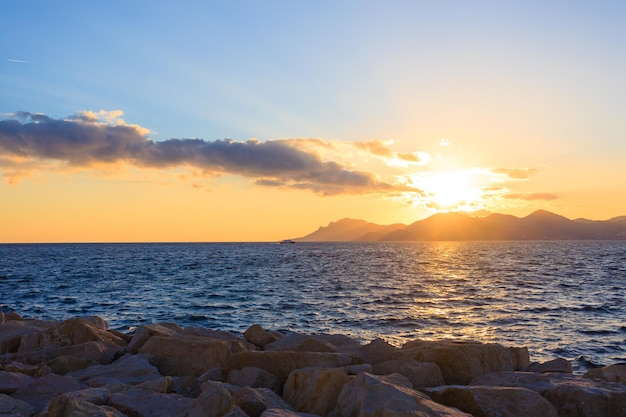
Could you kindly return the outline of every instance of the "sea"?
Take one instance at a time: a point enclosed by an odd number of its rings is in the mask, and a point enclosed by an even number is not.
[[[70,317],[96,315],[107,320],[111,328],[130,333],[143,324],[165,322],[226,331],[239,334],[254,323],[266,329],[288,332],[345,334],[365,343],[379,337],[397,346],[411,340],[470,340],[528,347],[532,361],[540,362],[562,357],[572,361],[576,373],[599,366],[626,362],[626,241],[519,241],[511,242],[355,242],[279,244],[275,243],[131,243],[105,244],[0,244],[0,310],[17,312],[25,318],[62,320]]]

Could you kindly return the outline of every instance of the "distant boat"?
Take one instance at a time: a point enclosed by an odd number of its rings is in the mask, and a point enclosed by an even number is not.
[[[279,244],[292,244],[297,243],[293,240],[291,239],[287,239],[279,241]]]

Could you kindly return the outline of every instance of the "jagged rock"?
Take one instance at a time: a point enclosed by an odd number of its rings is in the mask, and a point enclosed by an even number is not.
[[[157,324],[151,324],[142,326],[134,332],[131,339],[126,348],[130,353],[136,353],[143,345],[148,340],[154,336],[172,336],[183,331],[183,328],[173,323],[159,323]]]
[[[35,411],[33,407],[24,401],[17,399],[5,394],[0,394],[0,416],[20,416],[29,417],[33,415]]]
[[[317,367],[332,368],[353,365],[353,356],[349,354],[337,353],[304,352],[282,351],[247,351],[234,354],[229,363],[229,367],[233,369],[242,369],[246,367],[257,367],[265,370],[277,376],[282,384],[287,378],[290,372],[296,369],[308,367]]]
[[[188,335],[176,334],[172,336],[154,336],[148,339],[138,351],[141,354],[151,355],[153,362],[163,375],[179,376],[186,375],[201,375],[210,369],[226,366],[232,353],[231,343],[224,340]]]
[[[445,417],[471,417],[471,415],[449,407],[436,403],[425,395],[405,386],[399,385],[389,382],[389,378],[365,373],[361,373],[353,380],[345,385],[339,396],[336,408],[329,416],[336,417],[390,417],[394,416],[413,417]]]
[[[96,365],[83,369],[67,373],[67,375],[76,378],[81,381],[90,386],[103,386],[109,384],[123,384],[134,385],[161,378],[157,368],[148,361],[148,358],[142,355],[132,355],[128,354],[109,365]]]
[[[290,373],[283,390],[283,398],[289,403],[298,411],[326,416],[337,406],[337,399],[344,385],[349,382],[349,377],[345,370],[341,368],[305,368],[295,370]]]
[[[457,384],[466,385],[475,377],[486,373],[500,371],[512,371],[527,368],[528,362],[520,363],[521,354],[519,349],[512,350],[499,344],[493,343],[484,344],[475,342],[459,341],[418,341],[406,343],[400,352],[399,357],[411,358],[423,362],[432,362],[438,365],[447,384]]]
[[[130,416],[153,417],[159,417],[182,416],[192,404],[194,400],[182,396],[177,394],[169,394],[157,393],[141,389],[132,389],[113,394],[109,400],[109,404],[124,413]]]
[[[35,377],[40,376],[44,373],[44,371],[41,366],[33,365],[29,365],[18,362],[11,362],[3,366],[3,370],[6,372],[11,372],[20,373]]]
[[[523,387],[537,392],[544,396],[556,409],[560,417],[621,417],[626,416],[626,385],[582,378],[568,374],[558,373],[548,373],[544,374],[524,372],[498,372],[483,375],[474,379],[471,385],[481,385]]]
[[[589,378],[602,379],[609,382],[616,382],[626,384],[626,364],[615,364],[609,366],[593,369],[584,374],[584,378]]]
[[[259,347],[263,349],[266,345],[275,341],[279,338],[275,333],[271,333],[264,330],[259,324],[254,324],[248,328],[243,334],[246,340]]]
[[[231,411],[234,406],[231,392],[227,388],[225,384],[215,383],[204,383],[201,388],[201,392],[193,401],[185,414],[185,417],[220,417]]]
[[[557,411],[550,402],[534,391],[523,388],[478,386],[442,386],[434,388],[429,388],[422,390],[435,401],[446,406],[454,407],[471,414],[475,417],[558,417]]]
[[[265,351],[287,351],[310,352],[332,352],[351,353],[356,354],[360,352],[361,344],[345,335],[335,334],[317,334],[313,335],[297,334],[289,334],[263,347]]]
[[[102,318],[90,316],[92,317],[82,317],[68,319],[63,321],[50,330],[58,340],[60,345],[75,345],[88,342],[107,341],[115,344],[119,346],[126,346],[126,341],[112,333],[107,331],[108,325]]]
[[[361,347],[362,357],[364,362],[367,363],[374,364],[387,361],[392,360],[399,350],[398,348],[379,338],[377,338],[369,343]]]
[[[44,333],[57,323],[53,321],[35,320],[9,320],[0,324],[0,354],[18,352],[22,339],[25,335],[33,333]]]
[[[261,415],[261,417],[320,417],[317,415],[297,412],[289,410],[275,408],[271,408],[265,410]]]
[[[228,383],[242,387],[247,386],[254,388],[258,388],[262,387],[271,389],[277,393],[281,391],[282,386],[277,376],[260,368],[252,367],[246,367],[240,370],[236,368],[230,372],[228,376]]]
[[[35,381],[35,378],[25,374],[13,372],[0,371],[0,393],[7,394],[11,394],[17,390],[27,386]]]
[[[57,374],[64,375],[70,372],[75,371],[88,367],[99,363],[91,359],[87,359],[74,356],[59,356],[46,362],[51,371]]]
[[[372,367],[372,373],[378,375],[387,375],[393,373],[398,373],[404,375],[411,383],[413,388],[432,387],[440,386],[445,384],[440,368],[434,363],[430,362],[419,362],[410,358],[388,361],[374,364]]]
[[[48,409],[47,417],[128,417],[128,416],[115,408],[107,405],[97,405],[81,399],[64,396],[60,396],[55,398],[51,403]]]
[[[65,356],[75,357],[82,360],[93,361],[102,364],[110,364],[116,356],[123,351],[122,347],[110,341],[91,341],[55,349],[52,354],[54,357]]]
[[[80,383],[77,379],[66,376],[62,376],[51,373],[35,379],[28,385],[20,388],[11,394],[13,397],[24,401],[31,405],[37,412],[41,411],[51,399],[63,393],[82,390],[88,387]]]
[[[135,385],[135,388],[142,389],[159,393],[167,393],[171,392],[171,388],[173,380],[172,376],[166,376],[160,378],[151,380]]]
[[[541,363],[531,363],[528,367],[528,371],[531,372],[546,373],[548,372],[573,373],[572,363],[563,358],[557,358],[555,359]]]
[[[267,388],[254,388],[246,387],[237,391],[233,396],[233,402],[240,408],[250,417],[259,417],[267,408],[279,408],[293,410],[290,404],[286,402],[274,392]]]

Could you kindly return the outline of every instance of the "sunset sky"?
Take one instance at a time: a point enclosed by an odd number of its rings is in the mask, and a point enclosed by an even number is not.
[[[626,214],[626,1],[272,1],[213,2],[191,1],[30,1],[5,3],[0,19],[0,242],[203,241],[272,241],[303,236],[332,221],[349,216],[381,224],[411,223],[441,211],[465,211],[480,215],[495,212],[524,216],[540,208],[570,217],[600,220]]]

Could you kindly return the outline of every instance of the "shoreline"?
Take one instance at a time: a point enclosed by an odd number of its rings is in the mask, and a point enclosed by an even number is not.
[[[145,324],[131,334],[109,329],[106,321],[98,316],[76,317],[61,321],[24,319],[18,313],[0,313],[0,413],[28,416],[110,415],[115,416],[299,416],[390,415],[400,412],[410,415],[444,416],[493,415],[530,416],[626,416],[626,365],[616,364],[592,370],[583,375],[573,375],[571,363],[561,358],[541,363],[530,363],[528,349],[524,347],[506,347],[500,344],[449,340],[431,341],[413,340],[398,348],[378,338],[364,344],[342,334],[288,334],[270,331],[253,324],[242,335],[168,323]],[[583,414],[567,414],[573,403]],[[504,410],[516,410],[514,414],[498,414]]]

